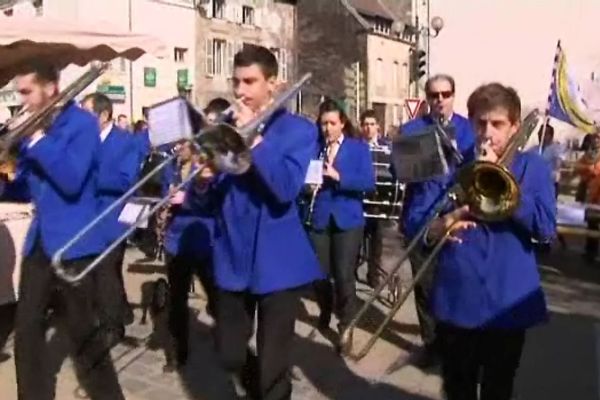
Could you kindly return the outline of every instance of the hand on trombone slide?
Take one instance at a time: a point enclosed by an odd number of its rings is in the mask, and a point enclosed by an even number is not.
[[[444,235],[448,235],[447,240],[456,243],[462,243],[462,238],[460,237],[460,233],[465,230],[473,228],[477,226],[475,222],[465,219],[470,217],[469,206],[464,206],[435,219],[432,223],[427,234],[427,240],[431,242],[435,242],[442,239]]]

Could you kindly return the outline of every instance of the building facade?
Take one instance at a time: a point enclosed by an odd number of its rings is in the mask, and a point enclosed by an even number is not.
[[[158,59],[151,55],[145,55],[133,62],[122,59],[113,60],[111,69],[85,90],[80,97],[96,90],[106,93],[115,103],[115,114],[125,114],[133,121],[141,119],[145,108],[181,93],[190,94],[193,90],[193,83],[195,78],[196,28],[197,0],[20,0],[5,4],[3,11],[6,16],[37,16],[54,20],[79,21],[85,26],[85,22],[106,24],[107,29],[114,28],[120,30],[152,34],[164,42],[168,49],[166,58]],[[0,110],[4,109],[5,114],[9,102],[19,103],[10,85],[0,91]],[[77,78],[86,69],[75,66],[68,66],[62,73],[62,82],[63,86]]]
[[[315,117],[320,103],[324,97],[332,97],[344,103],[351,118],[357,119],[362,111],[371,108],[376,111],[383,127],[388,131],[406,119],[404,103],[409,94],[410,81],[409,76],[410,53],[412,46],[410,38],[404,35],[404,31],[396,32],[397,22],[405,17],[396,15],[384,2],[375,0],[333,0],[329,1],[309,0],[298,0],[298,30],[299,73],[313,72],[313,80],[302,95],[302,111]]]
[[[193,96],[197,105],[205,105],[213,98],[222,97],[233,101],[232,90],[233,59],[236,52],[243,48],[244,44],[257,44],[271,49],[279,60],[279,80],[284,83],[296,80],[296,52],[295,48],[296,22],[296,1],[262,0],[209,0],[200,5],[196,23],[196,85]]]

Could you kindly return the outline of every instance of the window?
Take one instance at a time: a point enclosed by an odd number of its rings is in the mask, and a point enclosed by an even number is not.
[[[288,81],[288,66],[287,53],[286,49],[272,48],[271,47],[271,51],[275,56],[278,62],[279,69],[279,73],[278,78],[282,81]]]
[[[399,94],[400,78],[400,67],[398,62],[394,61],[393,65],[392,78],[392,88],[393,88],[391,93],[394,97],[395,96]]]
[[[125,73],[126,71],[126,59],[122,57],[118,57],[120,58],[113,59],[111,63],[112,65],[112,69],[113,69],[121,73]]]
[[[206,39],[205,42],[205,49],[206,59],[205,57],[206,65],[206,74],[210,76],[214,75],[214,52],[213,39]]]
[[[227,62],[226,77],[229,78],[233,76],[233,69],[235,50],[234,44],[232,42],[228,42],[226,43],[227,53]]]
[[[376,86],[383,86],[384,82],[383,59],[379,58],[376,61],[375,71],[376,77],[375,75]]]
[[[227,41],[219,39],[214,39],[213,43],[214,63],[214,75],[223,75],[226,73],[227,61],[226,57],[227,53]]]
[[[391,33],[391,29],[392,23],[386,20],[380,19],[376,19],[373,24],[373,28],[375,32],[383,34],[388,35]]]
[[[243,6],[242,9],[242,23],[248,25],[254,25],[255,23],[254,12],[254,8],[247,6]]]
[[[186,52],[187,54],[187,49],[185,48],[181,48],[175,47],[174,50],[174,58],[175,62],[179,62],[181,63],[185,62]]]
[[[212,14],[214,18],[223,19],[225,18],[225,0],[213,0],[213,12]]]

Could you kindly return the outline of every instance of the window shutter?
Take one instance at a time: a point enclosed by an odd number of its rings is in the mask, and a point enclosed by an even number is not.
[[[226,44],[227,48],[227,78],[231,78],[233,76],[234,52],[234,47],[233,43],[228,41]]]
[[[214,50],[213,43],[212,39],[206,39],[205,42],[206,65],[206,74],[210,76],[214,76]]]

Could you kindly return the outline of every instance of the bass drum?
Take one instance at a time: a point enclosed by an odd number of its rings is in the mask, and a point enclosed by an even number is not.
[[[14,203],[0,203],[0,305],[15,303],[18,299],[19,294],[18,291],[19,287],[23,246],[27,232],[31,223],[33,214],[33,208],[30,204]]]

